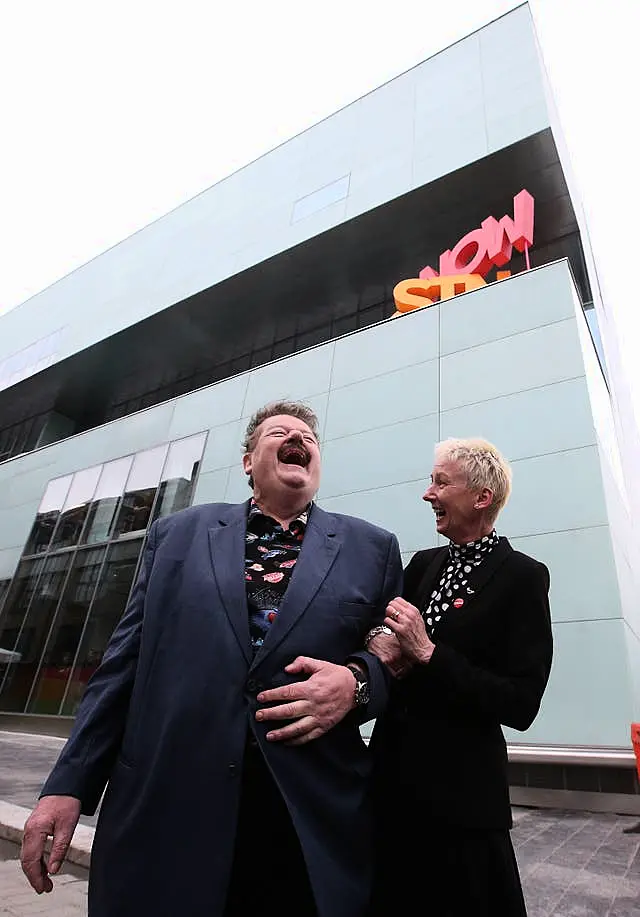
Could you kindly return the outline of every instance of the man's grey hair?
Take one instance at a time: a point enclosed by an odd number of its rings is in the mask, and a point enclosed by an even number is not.
[[[454,461],[460,464],[464,470],[469,488],[475,490],[489,489],[493,495],[493,501],[489,509],[489,520],[493,523],[507,502],[511,493],[512,473],[509,463],[493,444],[483,439],[477,438],[462,439],[450,438],[437,443],[435,449],[436,459]]]
[[[254,413],[248,423],[242,445],[243,453],[251,452],[255,447],[257,431],[261,424],[270,417],[281,415],[286,415],[294,417],[305,422],[318,439],[318,418],[314,411],[308,406],[300,402],[283,400],[269,403]]]

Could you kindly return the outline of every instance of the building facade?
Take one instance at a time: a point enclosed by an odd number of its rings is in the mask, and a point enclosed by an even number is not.
[[[640,622],[635,600],[639,561],[632,523],[634,432],[624,431],[628,400],[609,316],[600,299],[592,254],[549,94],[528,5],[523,5],[258,159],[0,318],[0,723],[66,726],[125,606],[147,528],[154,519],[196,502],[245,500],[250,496],[240,462],[241,434],[252,411],[273,398],[305,399],[320,415],[324,473],[318,502],[327,509],[363,516],[398,533],[404,558],[437,542],[432,515],[421,501],[435,442],[448,436],[482,436],[494,441],[514,465],[514,495],[500,519],[500,533],[550,567],[555,663],[540,715],[526,735],[509,732],[515,784],[525,791],[544,764],[546,789],[624,794],[626,811],[638,802],[628,726],[640,713]],[[533,238],[526,241],[513,200],[524,190],[534,199]],[[481,258],[488,224],[497,246]],[[418,298],[398,314],[401,289]],[[455,259],[458,282],[442,285]]]

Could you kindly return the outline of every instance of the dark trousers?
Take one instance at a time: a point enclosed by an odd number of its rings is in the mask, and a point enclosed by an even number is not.
[[[280,917],[317,917],[317,912],[301,848],[285,803],[258,748],[248,744],[244,764],[240,808],[233,863],[224,917],[248,917],[252,914],[276,914]]]

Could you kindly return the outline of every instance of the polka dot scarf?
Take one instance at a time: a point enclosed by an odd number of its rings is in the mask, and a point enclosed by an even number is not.
[[[463,607],[474,593],[471,580],[474,569],[480,566],[500,540],[494,529],[490,534],[476,541],[462,545],[451,542],[449,546],[449,556],[438,585],[431,594],[428,604],[423,608],[422,613],[428,635],[432,637],[437,626],[445,614]]]

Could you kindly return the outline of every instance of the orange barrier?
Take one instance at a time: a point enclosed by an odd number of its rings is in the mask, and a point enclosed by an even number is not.
[[[630,730],[631,740],[636,762],[636,768],[639,782],[640,780],[640,723],[631,723]],[[623,829],[623,833],[632,833],[636,834],[640,833],[640,821],[638,823]]]

